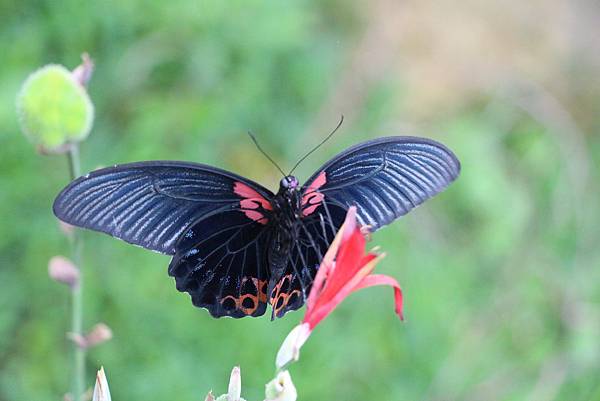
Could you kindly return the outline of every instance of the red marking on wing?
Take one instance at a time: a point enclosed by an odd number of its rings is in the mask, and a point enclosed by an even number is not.
[[[262,224],[266,224],[269,220],[258,210],[261,206],[265,210],[272,210],[271,203],[256,191],[247,185],[241,182],[235,182],[233,190],[236,194],[243,198],[240,202],[240,206],[247,217]]]
[[[311,184],[307,189],[302,199],[301,203],[303,207],[302,211],[304,216],[306,216],[314,212],[318,207],[321,203],[325,195],[317,190],[327,182],[325,170],[324,172],[323,170]]]
[[[319,206],[324,197],[323,193],[317,192],[310,194],[310,196],[306,197],[306,201],[303,196],[303,203],[304,207],[302,211],[304,216],[306,216],[314,212]]]
[[[311,189],[315,190],[323,186],[326,182],[327,181],[326,176],[326,172],[324,171],[322,172],[321,172],[309,187],[309,189]]]

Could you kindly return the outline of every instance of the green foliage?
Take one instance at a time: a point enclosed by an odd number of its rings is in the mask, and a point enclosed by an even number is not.
[[[85,50],[97,62],[88,90],[97,110],[93,133],[81,146],[84,172],[105,165],[149,159],[178,159],[208,163],[243,174],[273,188],[280,178],[244,135],[250,128],[285,169],[330,131],[343,113],[347,121],[336,136],[298,169],[304,180],[326,159],[352,143],[383,135],[410,134],[435,137],[456,151],[463,164],[462,176],[449,190],[375,235],[372,241],[388,253],[377,271],[397,277],[405,292],[407,323],[399,324],[387,289],[367,289],[352,296],[313,333],[291,373],[301,400],[364,400],[526,399],[599,400],[600,354],[600,273],[598,177],[600,115],[589,105],[600,103],[600,90],[567,68],[578,53],[578,71],[598,71],[573,47],[567,59],[545,47],[544,58],[525,57],[535,72],[508,79],[504,69],[497,78],[491,62],[478,71],[470,68],[485,53],[463,54],[480,33],[464,23],[452,31],[470,35],[450,52],[429,53],[425,40],[446,43],[452,38],[434,30],[451,25],[454,12],[444,16],[444,25],[422,13],[439,2],[419,2],[402,28],[414,31],[388,31],[398,16],[389,12],[390,26],[377,8],[347,1],[170,1],[48,1],[0,3],[3,62],[0,68],[0,307],[0,400],[59,400],[70,385],[70,345],[65,338],[69,312],[69,291],[46,277],[48,258],[70,249],[51,212],[52,199],[69,180],[65,157],[38,158],[20,133],[13,101],[27,75],[38,66],[53,62],[74,67]],[[91,387],[96,369],[104,364],[114,400],[201,400],[209,389],[225,389],[231,367],[239,364],[244,374],[244,399],[262,400],[265,382],[273,377],[275,353],[284,337],[301,318],[300,311],[279,319],[211,319],[206,311],[195,309],[165,273],[169,259],[94,232],[84,233],[85,328],[104,321],[113,329],[114,339],[89,352],[87,378]],[[485,55],[510,47],[516,52],[531,41],[529,36],[486,45]],[[479,20],[456,2],[456,13],[485,26],[508,21],[494,16]],[[540,23],[536,16],[522,33],[546,24],[554,33],[558,25]],[[547,79],[543,91],[532,81],[535,75]],[[466,60],[466,67],[452,68],[456,59]],[[461,80],[451,75],[466,70]]]

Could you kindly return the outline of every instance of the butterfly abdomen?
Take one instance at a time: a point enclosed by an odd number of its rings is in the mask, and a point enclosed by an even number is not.
[[[272,199],[273,210],[271,223],[273,236],[269,252],[269,263],[272,275],[286,266],[288,256],[294,237],[293,232],[294,224],[298,217],[299,209],[296,191],[281,191]]]

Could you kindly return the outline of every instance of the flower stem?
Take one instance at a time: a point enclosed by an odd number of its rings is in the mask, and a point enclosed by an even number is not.
[[[71,332],[75,334],[83,335],[82,324],[83,317],[82,298],[83,271],[82,266],[82,250],[83,242],[76,228],[73,232],[71,242],[73,261],[80,271],[79,282],[72,288],[71,325]],[[73,379],[73,397],[74,401],[81,401],[84,392],[85,380],[85,350],[74,342]],[[73,144],[67,153],[68,157],[70,177],[72,181],[80,175],[80,168],[79,149],[77,144]]]
[[[276,376],[280,373],[284,371],[288,370],[289,366],[293,364],[295,361],[291,360],[293,361],[288,361],[287,363],[282,366],[278,368],[276,368],[275,375]]]

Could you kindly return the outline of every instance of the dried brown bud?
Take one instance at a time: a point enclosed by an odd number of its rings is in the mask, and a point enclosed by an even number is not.
[[[360,227],[361,234],[365,237],[366,241],[369,242],[372,240],[372,226],[370,225],[365,225]]]
[[[72,74],[75,79],[80,85],[85,87],[89,81],[92,75],[94,67],[94,64],[88,53],[83,53],[81,56],[82,60],[82,64],[81,64],[72,71]]]

